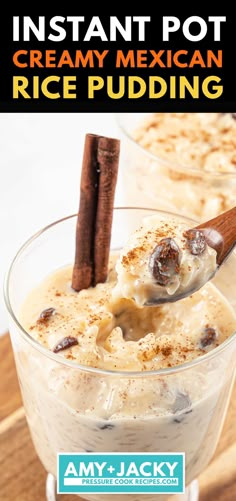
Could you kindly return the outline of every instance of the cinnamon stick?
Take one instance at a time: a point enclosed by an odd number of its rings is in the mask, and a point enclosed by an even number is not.
[[[111,234],[113,214],[113,208],[116,184],[117,180],[120,144],[118,140],[110,138],[101,137],[98,144],[97,157],[100,170],[99,183],[99,191],[97,209],[95,232],[94,260],[95,264],[94,275],[94,285],[105,282],[107,275],[109,258]]]
[[[77,291],[87,288],[92,285],[94,269],[93,258],[94,233],[95,229],[96,215],[98,192],[98,180],[97,157],[98,136],[90,134],[87,134],[85,140],[80,187],[80,203],[76,229],[76,245],[75,260],[72,279],[72,287]]]
[[[91,134],[87,134],[85,140],[80,189],[80,204],[76,230],[76,245],[75,260],[72,279],[72,286],[74,290],[79,291],[95,285],[106,280],[107,276],[110,245],[114,197],[118,171],[119,153],[119,148],[120,142],[115,139]]]

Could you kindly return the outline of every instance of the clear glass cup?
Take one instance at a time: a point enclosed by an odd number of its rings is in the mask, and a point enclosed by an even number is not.
[[[214,171],[209,172],[172,162],[153,154],[138,143],[134,138],[134,131],[152,114],[134,113],[124,113],[116,115],[122,138],[121,146],[122,164],[121,174],[123,182],[123,190],[124,204],[135,206],[143,206],[175,212],[203,221],[211,218],[235,206],[236,192],[236,172],[222,173]]]
[[[212,458],[221,431],[229,400],[235,369],[236,339],[235,333],[219,347],[192,362],[177,367],[150,372],[114,372],[81,366],[46,349],[28,334],[19,322],[19,310],[28,293],[42,281],[49,273],[73,261],[76,214],[49,225],[25,243],[14,259],[6,279],[5,288],[5,300],[9,315],[9,323],[12,343],[26,415],[35,449],[49,476],[47,482],[47,500],[53,500],[56,474],[56,458],[58,452],[116,452],[186,452],[186,494],[172,497],[173,501],[198,500],[198,486],[195,480]],[[119,208],[114,210],[114,214],[111,249],[119,249],[126,243],[128,235],[139,225],[142,218],[158,211],[136,208]],[[236,257],[233,253],[214,279],[216,285],[235,309],[236,303]],[[181,409],[177,415],[170,411],[173,395],[172,388],[178,388],[189,378],[191,410]],[[150,501],[167,499],[162,495],[122,495],[106,495],[106,501]],[[109,402],[114,399],[122,414],[122,392],[126,392],[126,397],[130,403],[129,414],[115,420],[109,414]],[[148,395],[158,394],[164,387],[166,394],[166,407],[150,413]],[[104,501],[104,495],[88,495],[84,498],[93,501]],[[141,411],[137,406],[142,394],[143,403]],[[191,226],[193,221],[185,219]],[[105,408],[107,418],[103,419]]]

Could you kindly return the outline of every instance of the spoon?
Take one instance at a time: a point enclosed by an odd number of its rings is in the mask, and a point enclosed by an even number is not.
[[[236,243],[236,206],[226,212],[200,225],[195,228],[201,230],[204,234],[208,245],[216,250],[217,255],[216,257],[217,265],[220,267],[232,251]]]
[[[226,212],[189,230],[185,233],[198,230],[204,235],[207,245],[216,251],[216,268],[201,280],[198,280],[193,283],[191,283],[179,292],[179,294],[177,289],[176,294],[170,295],[166,292],[166,296],[162,293],[161,297],[149,298],[151,299],[145,302],[145,306],[151,306],[171,302],[175,302],[184,298],[192,294],[198,290],[210,280],[212,279],[219,268],[225,261],[232,251],[236,243],[236,206]]]

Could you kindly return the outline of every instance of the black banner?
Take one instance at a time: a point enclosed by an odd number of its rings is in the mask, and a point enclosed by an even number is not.
[[[54,15],[21,15],[16,11],[11,15],[1,17],[0,80],[0,112],[74,112],[195,111],[235,111],[234,76],[236,72],[236,66],[234,54],[234,16],[224,13],[224,7],[219,14],[209,8],[209,13],[202,14],[192,9],[191,14],[179,15],[174,7],[171,13],[160,14],[158,9],[152,14],[147,6],[143,15],[134,11],[132,15],[99,15],[99,11],[93,15],[84,13],[84,8],[79,6],[62,13],[56,9]]]

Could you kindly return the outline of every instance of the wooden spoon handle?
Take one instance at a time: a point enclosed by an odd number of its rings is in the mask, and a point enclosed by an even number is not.
[[[208,245],[215,249],[217,253],[217,264],[221,265],[233,248],[236,243],[236,206],[226,212],[212,219],[197,226],[196,229],[203,231],[207,241]]]

